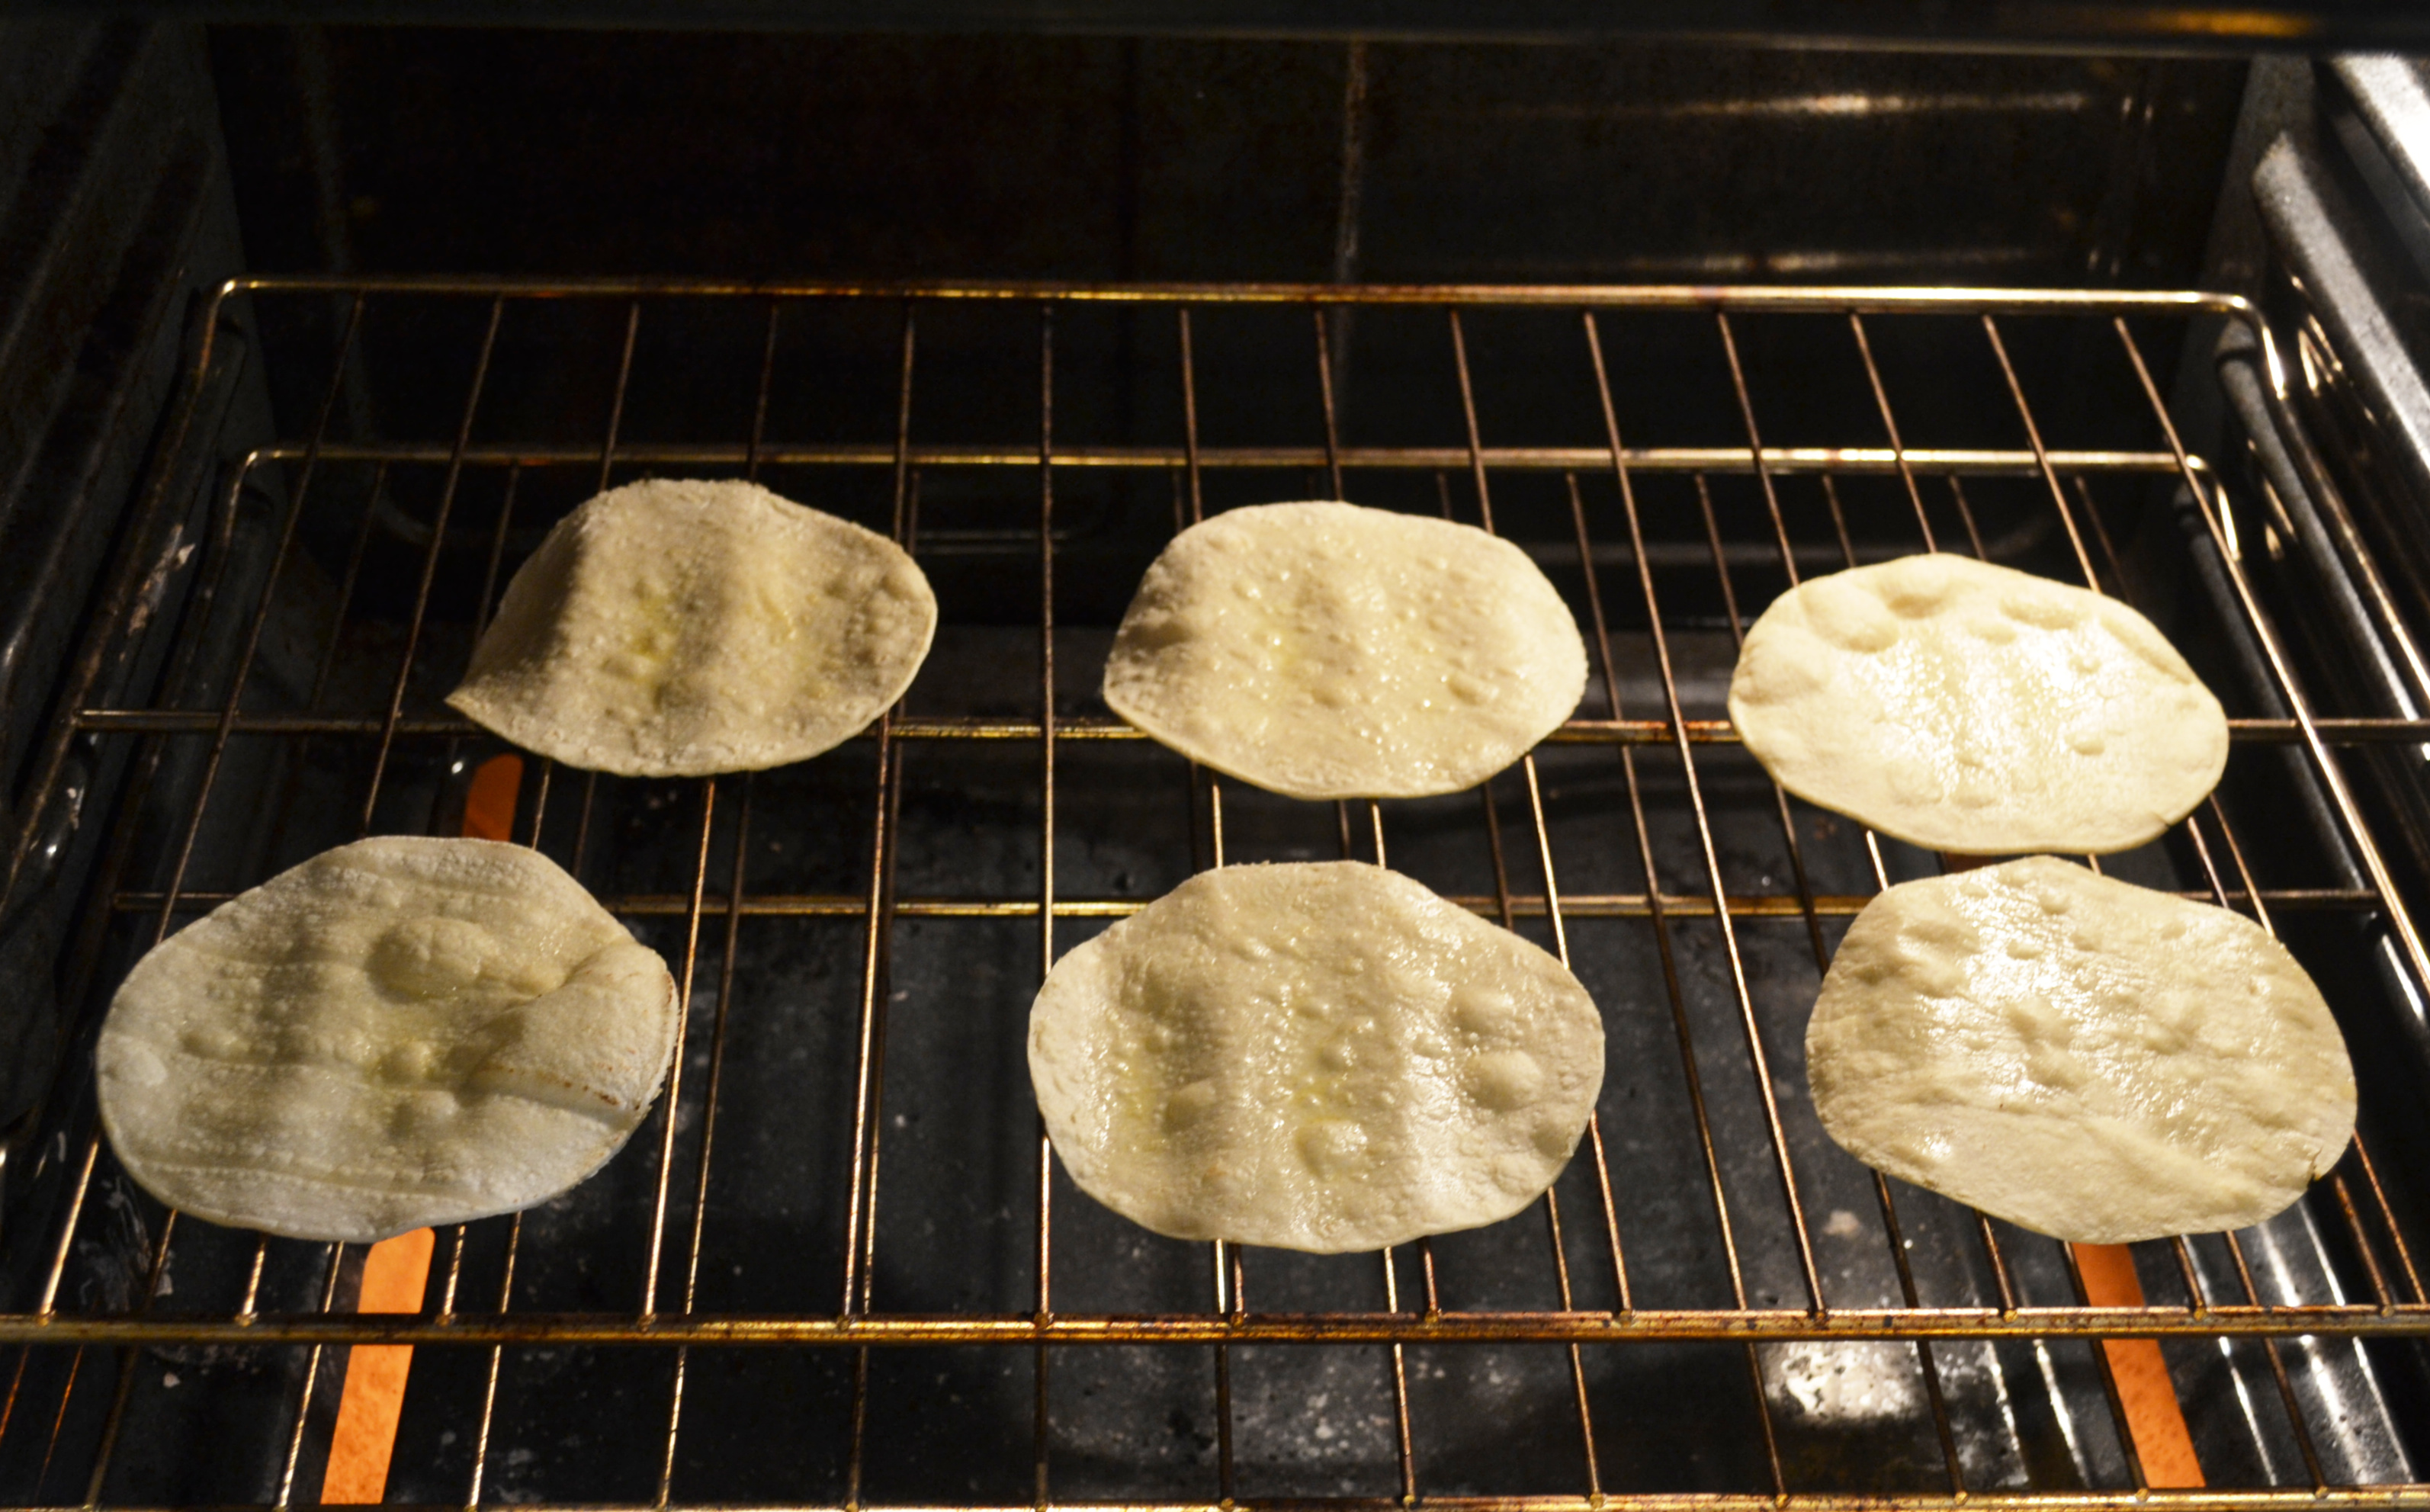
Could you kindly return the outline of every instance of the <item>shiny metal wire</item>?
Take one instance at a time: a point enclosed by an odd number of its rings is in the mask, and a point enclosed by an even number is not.
[[[702,781],[689,892],[604,896],[618,914],[682,919],[680,980],[691,987],[704,925],[724,932],[696,1150],[680,1171],[672,1085],[642,1141],[653,1160],[643,1290],[629,1313],[519,1313],[511,1304],[519,1221],[509,1225],[495,1301],[457,1306],[464,1232],[451,1238],[442,1300],[422,1315],[355,1315],[339,1304],[339,1247],[327,1247],[320,1308],[290,1315],[257,1310],[263,1246],[241,1305],[229,1313],[82,1312],[59,1305],[103,1142],[89,1130],[49,1229],[39,1306],[0,1317],[0,1345],[18,1346],[0,1433],[59,1433],[92,1347],[286,1345],[308,1351],[277,1499],[291,1500],[323,1350],[374,1341],[489,1350],[467,1504],[483,1500],[503,1352],[513,1345],[615,1345],[665,1353],[672,1365],[656,1506],[674,1505],[689,1351],[709,1346],[845,1348],[856,1352],[844,1506],[858,1506],[874,1346],[1026,1346],[1034,1355],[1032,1507],[1052,1503],[1053,1363],[1061,1345],[1213,1345],[1218,1507],[1234,1502],[1233,1349],[1306,1341],[1388,1347],[1400,1502],[1472,1503],[1427,1495],[1404,1362],[1410,1347],[1494,1340],[1566,1345],[1587,1477],[1578,1496],[1493,1499],[1507,1508],[1853,1508],[1880,1503],[1791,1488],[1769,1417],[1756,1345],[1807,1339],[1904,1339],[1915,1349],[1946,1470],[1947,1492],[1895,1497],[1906,1507],[2381,1505],[2403,1489],[2327,1486],[2279,1341],[2322,1337],[2430,1337],[2430,1298],[2370,1153],[2357,1148],[2331,1180],[2346,1238],[2370,1272],[2370,1302],[2265,1303],[2232,1237],[2237,1295],[2207,1296],[2189,1252],[2175,1246],[2191,1303],[2132,1308],[2021,1304],[1997,1235],[1976,1221],[1996,1298],[1977,1305],[1924,1305],[1907,1264],[1891,1185],[1874,1181],[1903,1304],[1833,1306],[1807,1225],[1736,929],[1749,920],[1802,921],[1819,972],[1829,957],[1823,921],[1853,916],[1870,895],[1818,893],[1807,881],[1787,795],[1773,791],[1795,885],[1784,892],[1731,891],[1699,773],[1730,726],[1686,716],[1639,507],[1639,476],[1692,479],[1732,633],[1745,623],[1707,480],[1754,478],[1782,570],[1800,570],[1776,481],[1819,477],[1842,557],[1855,561],[1836,480],[1864,474],[1898,479],[1922,547],[1964,550],[1926,506],[1945,493],[1974,553],[1984,549],[1964,480],[2000,475],[2041,480],[2087,586],[2115,592],[2120,568],[2088,477],[2174,477],[2192,492],[2290,717],[2235,721],[2237,742],[2291,746],[2322,785],[2363,872],[2361,887],[2266,888],[2216,802],[2184,826],[2207,885],[2188,894],[2272,921],[2302,910],[2367,913],[2384,921],[2417,982],[2430,983],[2430,958],[2339,763],[2349,746],[2430,740],[2430,722],[2319,716],[2223,530],[2219,480],[2178,439],[2127,318],[2219,316],[2268,332],[2240,300],[2203,294],[1926,290],[1348,288],[1335,286],[844,285],[258,277],[231,282],[219,299],[343,298],[348,311],[310,434],[248,456],[218,502],[199,612],[241,615],[237,665],[214,708],[109,707],[90,701],[99,653],[89,649],[37,768],[27,812],[44,811],[75,739],[141,741],[132,805],[171,739],[208,740],[201,789],[177,830],[164,887],[127,887],[114,860],[96,886],[107,911],[147,919],[154,935],[229,896],[182,886],[222,756],[233,738],[371,741],[376,754],[360,820],[371,828],[394,742],[471,734],[463,721],[406,715],[408,680],[432,595],[447,512],[467,469],[507,469],[507,501],[489,548],[477,615],[493,607],[517,480],[529,470],[693,466],[886,468],[891,475],[893,537],[916,550],[924,469],[1035,469],[1040,714],[1036,720],[883,716],[872,729],[876,778],[867,888],[854,894],[749,894],[741,849],[757,792],[750,778]],[[1145,899],[1073,896],[1056,888],[1057,752],[1067,743],[1137,740],[1120,723],[1058,714],[1055,700],[1055,481],[1061,468],[1124,468],[1171,474],[1175,529],[1202,517],[1208,469],[1303,468],[1331,480],[1362,469],[1432,472],[1445,514],[1493,528],[1492,478],[1507,472],[1561,474],[1586,584],[1590,648],[1611,717],[1572,720],[1554,743],[1609,747],[1621,769],[1642,890],[1578,892],[1560,884],[1535,757],[1498,780],[1525,793],[1524,838],[1506,840],[1493,783],[1482,792],[1495,891],[1454,901],[1502,921],[1541,920],[1564,959],[1574,921],[1644,918],[1652,930],[1733,1304],[1706,1309],[1637,1306],[1613,1190],[1627,1173],[1596,1122],[1580,1151],[1595,1176],[1589,1212],[1545,1205],[1558,1311],[1462,1312],[1440,1307],[1431,1245],[1384,1258],[1384,1310],[1365,1313],[1256,1313],[1239,1248],[1211,1245],[1207,1309],[1151,1316],[1074,1314],[1053,1305],[1053,1151],[1038,1136],[1035,1306],[1027,1313],[915,1316],[882,1309],[875,1298],[890,967],[898,922],[924,918],[1034,919],[1041,971],[1056,958],[1057,920],[1120,917]],[[861,920],[842,1291],[778,1316],[704,1313],[695,1307],[740,922],[769,915]],[[2304,1488],[2185,1494],[2144,1486],[2122,1419],[2132,1491],[1970,1492],[1952,1434],[1935,1341],[2126,1338],[2261,1339],[2312,1483]],[[336,461],[376,468],[443,467],[437,519],[381,712],[361,718],[316,712],[335,647],[325,648],[304,712],[251,713],[240,703],[316,470]],[[1640,1495],[1605,1484],[1582,1350],[1661,1339],[1744,1346],[1768,1458],[1771,1495]],[[1036,742],[1040,789],[1040,886],[1027,897],[899,896],[894,867],[905,748],[922,742]],[[451,444],[333,440],[330,422],[368,303],[407,294],[486,303],[486,322]],[[623,438],[637,341],[651,302],[699,299],[764,305],[764,348],[746,438],[731,445],[638,444]],[[604,434],[589,448],[475,440],[500,322],[521,301],[568,299],[622,304],[622,342]],[[1733,1227],[1760,1218],[1723,1191],[1724,1149],[1701,1090],[1723,1048],[1697,1042],[1673,937],[1687,928],[1719,930],[1742,1054],[1757,1075],[1765,1150],[1793,1243],[1801,1295],[1782,1306],[1752,1302]],[[1014,302],[1036,309],[1040,386],[1034,447],[914,444],[913,419],[921,310],[952,301]],[[795,445],[767,437],[770,380],[788,311],[846,299],[901,308],[894,435],[864,444]],[[1183,437],[1175,447],[1058,445],[1054,420],[1057,307],[1108,303],[1176,323]],[[1328,310],[1363,305],[1439,308],[1445,318],[1466,432],[1449,444],[1385,449],[1344,444],[1337,415]],[[1324,438],[1322,447],[1224,448],[1202,442],[1192,315],[1249,304],[1309,308]],[[1573,310],[1606,433],[1599,447],[1497,448],[1483,433],[1462,311],[1520,307]],[[1599,321],[1646,308],[1706,314],[1732,378],[1741,445],[1649,448],[1623,438]],[[1733,324],[1787,312],[1844,319],[1889,444],[1785,448],[1765,440]],[[1867,324],[1919,314],[1972,316],[2007,388],[2023,447],[1960,451],[1906,445]],[[2002,318],[2066,315],[2105,331],[2139,381],[2165,446],[2144,452],[2052,449],[2010,360]],[[251,604],[217,601],[227,540],[247,481],[278,469],[289,478],[271,572]],[[1641,762],[1676,764],[1703,861],[1701,880],[1661,874]],[[1643,608],[1662,685],[1660,706],[1623,711],[1607,606],[1635,601]],[[1192,766],[1187,796],[1196,865],[1224,864],[1223,782]],[[1602,1250],[1617,1305],[1576,1310],[1566,1233]],[[1342,855],[1386,855],[1387,808],[1339,809]],[[18,1400],[36,1348],[76,1351],[57,1402]],[[123,1368],[83,1498],[101,1499],[126,1400]],[[1626,534],[1631,573],[1594,569],[1596,525]],[[534,761],[524,780],[534,845],[551,795],[552,767]],[[711,875],[721,807],[737,832],[727,875]],[[572,856],[578,873],[589,842],[592,784],[585,779]],[[1610,480],[1620,510],[1589,510],[1580,478]],[[342,578],[340,610],[351,600],[368,533],[368,512]],[[150,1256],[155,1282],[168,1262],[173,1224]],[[2392,611],[2379,627],[2422,660]],[[1423,1281],[1406,1304],[1404,1268]]]

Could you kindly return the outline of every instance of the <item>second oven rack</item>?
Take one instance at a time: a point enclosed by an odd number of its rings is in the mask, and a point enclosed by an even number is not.
[[[1404,1496],[1416,1496],[1403,1352],[1517,1342],[1570,1346],[1580,1425],[1595,1461],[1583,1348],[1675,1341],[2263,1339],[2317,1490],[2326,1488],[2277,1340],[2430,1336],[2407,1221],[2360,1143],[2326,1180],[2324,1207],[2369,1298],[2332,1278],[2297,1297],[2259,1285],[2237,1235],[2149,1247],[2183,1294],[2170,1303],[2094,1304],[2067,1249],[1971,1218],[1987,1294],[1936,1299],[1910,1267],[1901,1210],[1922,1198],[1872,1178],[1903,1302],[1836,1305],[1759,1024],[1766,962],[1740,938],[1753,927],[1802,922],[1818,969],[1837,925],[1917,858],[1867,834],[1839,887],[1799,849],[1804,808],[1765,789],[1751,801],[1758,818],[1776,806],[1788,868],[1733,875],[1734,808],[1748,802],[1727,722],[1702,703],[1677,645],[1735,638],[1762,582],[1887,555],[1893,548],[1988,552],[1986,520],[2036,518],[2019,538],[2083,583],[2128,592],[2142,578],[2108,523],[2173,486],[2268,684],[2233,723],[2232,774],[2292,755],[2357,873],[2343,879],[2282,864],[2213,800],[2161,849],[2192,864],[2184,891],[2275,923],[2283,918],[2343,916],[2383,931],[2389,956],[2414,984],[2430,983],[2429,957],[2350,761],[2357,752],[2430,741],[2430,723],[2349,711],[2309,689],[2238,536],[2237,506],[2203,457],[2187,454],[2154,377],[2151,341],[2192,320],[2259,324],[2240,300],[2201,294],[1852,290],[739,285],[593,280],[240,278],[205,328],[284,308],[321,319],[330,335],[326,374],[304,435],[257,449],[232,470],[209,505],[163,699],[116,702],[99,695],[134,652],[158,594],[141,542],[170,540],[175,500],[149,500],[68,708],[38,756],[11,873],[36,864],[42,818],[71,800],[76,752],[97,741],[140,742],[128,813],[167,785],[172,749],[201,753],[199,781],[163,833],[128,822],[103,860],[96,928],[141,942],[260,878],[196,879],[216,830],[207,822],[223,765],[251,748],[352,741],[368,769],[358,830],[392,823],[404,753],[436,746],[460,773],[481,731],[432,706],[417,671],[446,626],[479,620],[514,565],[518,493],[674,469],[877,479],[873,522],[918,550],[949,490],[938,479],[1021,480],[1025,515],[972,535],[1035,598],[1033,712],[896,710],[848,748],[870,771],[860,885],[852,890],[749,886],[742,837],[774,814],[765,782],[751,776],[680,784],[665,812],[689,886],[596,886],[603,903],[671,932],[678,980],[713,999],[702,1063],[684,1070],[627,1156],[652,1171],[641,1290],[630,1311],[524,1309],[510,1304],[521,1218],[458,1227],[441,1238],[432,1299],[418,1315],[337,1307],[345,1247],[321,1246],[319,1307],[258,1304],[288,1241],[258,1240],[249,1281],[221,1307],[156,1294],[186,1237],[171,1214],[153,1223],[143,1275],[123,1306],[77,1305],[108,1155],[82,1090],[72,1084],[52,1101],[55,1148],[14,1157],[16,1245],[37,1254],[27,1306],[0,1316],[0,1343],[33,1352],[65,1346],[1392,1346]],[[1144,480],[1168,490],[1175,526],[1207,513],[1208,494],[1283,476],[1345,497],[1372,479],[1433,486],[1441,510],[1495,527],[1494,504],[1525,487],[1523,515],[1547,562],[1571,564],[1597,673],[1581,714],[1545,742],[1545,762],[1608,751],[1622,770],[1611,814],[1640,885],[1569,887],[1538,755],[1487,787],[1491,890],[1452,892],[1568,956],[1571,931],[1604,920],[1650,926],[1731,1305],[1647,1305],[1635,1289],[1615,1186],[1632,1178],[1599,1122],[1544,1210],[1559,1306],[1444,1305],[1432,1245],[1383,1258],[1383,1307],[1261,1309],[1252,1258],[1209,1248],[1207,1305],[1192,1310],[1073,1309],[1053,1288],[1057,1200],[1051,1151],[1036,1148],[1034,1305],[1024,1309],[899,1310],[877,1288],[890,973],[902,929],[917,922],[991,921],[1030,930],[1041,965],[1073,939],[1067,923],[1121,917],[1154,894],[1058,887],[1057,842],[1081,831],[1089,799],[1057,773],[1083,756],[1171,762],[1133,730],[1101,714],[1072,710],[1056,658],[1077,632],[1057,623],[1058,553],[1087,540],[1057,516],[1079,479]],[[836,920],[858,924],[841,1290],[791,1310],[697,1306],[736,939],[746,920]],[[1025,894],[897,889],[907,753],[1027,753],[1037,884]],[[705,306],[765,312],[757,383],[737,440],[633,439],[643,312]],[[892,438],[797,440],[772,433],[772,378],[787,326],[876,308],[896,320]],[[1036,324],[1034,439],[925,439],[922,334],[959,308],[1006,308]],[[483,430],[511,324],[573,307],[606,324],[612,376],[603,433],[591,443]],[[1350,444],[1336,386],[1346,316],[1435,321],[1461,431],[1425,444]],[[1242,312],[1304,321],[1318,440],[1202,437],[1200,357],[1209,325]],[[1613,330],[1640,317],[1703,323],[1740,439],[1649,447],[1624,439],[1615,403]],[[1173,357],[1170,440],[1074,440],[1056,406],[1058,322],[1157,323]],[[2017,444],[1908,445],[1878,349],[1887,328],[1922,321],[1964,332],[1996,374]],[[474,341],[449,434],[358,434],[349,416],[374,325],[390,308],[442,308]],[[1572,381],[1602,434],[1564,444],[1489,445],[1478,324],[1513,314],[1566,322]],[[1844,333],[1842,383],[1872,423],[1842,446],[1767,441],[1743,355],[1752,331],[1775,322]],[[252,695],[251,678],[316,499],[351,475],[363,501],[300,707]],[[385,499],[421,479],[411,593],[385,609],[394,676],[353,710],[322,708]],[[2140,412],[2091,425],[2101,443],[2066,447],[2030,400],[2018,327],[2061,324]],[[566,857],[580,875],[592,831],[596,779],[524,760],[514,837],[566,841],[568,806],[580,809]],[[1243,858],[1239,814],[1254,802],[1197,768],[1137,781],[1182,780],[1194,867]],[[1739,1034],[1719,1066],[1682,980],[1686,933],[1711,931]],[[1383,859],[1402,805],[1337,805],[1338,853]],[[75,1374],[21,1414],[12,1386],[0,1437],[68,1421]],[[1785,1264],[1787,1294],[1768,1303],[1750,1288],[1741,1245],[1771,1245]],[[249,501],[272,511],[275,546],[246,579],[238,531]],[[190,657],[216,630],[239,669],[208,703]],[[1750,1124],[1706,1106],[1706,1084],[1748,1063]],[[2062,1265],[2074,1296],[2029,1295],[2020,1243]],[[503,1228],[504,1280],[476,1301],[466,1258]],[[1967,1495],[1930,1351],[1920,1358],[1956,1496]],[[1693,614],[1668,607],[1688,559],[1709,549]],[[118,1387],[91,1484],[105,1479],[128,1398]],[[100,944],[83,955],[78,1001],[107,1001]],[[1759,1152],[1765,1196],[1723,1177],[1744,1147]],[[1040,1500],[1045,1500],[1046,1367],[1040,1351]],[[696,1105],[705,1127],[682,1141],[669,1108]],[[681,1422],[681,1367],[667,1423],[669,1466]],[[723,934],[722,974],[704,970],[703,940]],[[2422,666],[2401,620],[2377,626]],[[199,352],[197,392],[225,353]]]

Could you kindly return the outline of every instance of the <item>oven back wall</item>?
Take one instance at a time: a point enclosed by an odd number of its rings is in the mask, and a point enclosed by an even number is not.
[[[1088,38],[238,27],[214,30],[211,46],[250,263],[258,271],[681,274],[754,278],[1589,282],[1745,281],[2184,286],[2196,280],[2246,67],[2241,61],[1796,50],[1676,44],[1513,45]],[[1171,331],[1070,312],[1056,377],[1059,434],[1106,445],[1173,440]],[[1436,324],[1404,341],[1391,319],[1336,320],[1330,356],[1346,443],[1460,434],[1456,394],[1441,388]],[[1110,623],[1171,523],[1164,489],[1096,476],[1068,483],[1064,622]],[[964,620],[1029,623],[992,555],[1026,553],[1029,502],[940,474],[924,496],[924,528],[946,600]],[[757,324],[674,331],[655,321],[640,332],[635,374],[677,376],[646,408],[667,436],[731,437],[761,349]],[[1249,351],[1202,350],[1207,391],[1250,402],[1204,416],[1208,438],[1307,442],[1316,370],[1304,319]],[[374,334],[380,382],[351,388],[343,431],[443,437],[461,374],[459,343],[411,328]],[[1033,444],[1036,336],[977,323],[950,359],[924,364],[924,412],[1004,410],[1003,441]],[[1617,367],[1617,408],[1639,427],[1670,432],[1715,413],[1708,325],[1683,318],[1674,350],[1656,336]],[[891,331],[871,326],[869,347],[777,378],[770,436],[822,434],[890,388]],[[291,433],[308,424],[336,330],[302,329],[267,362]],[[595,439],[607,395],[514,382],[511,351],[494,391],[563,414],[525,418],[541,433]],[[1843,417],[1790,409],[1833,386],[1789,382],[1767,414],[1782,433],[1847,434]],[[1530,390],[1523,359],[1496,384],[1523,422],[1575,400],[1559,383]],[[1776,375],[1845,357],[1837,328],[1819,351],[1749,354]],[[2068,352],[2019,351],[2059,394],[2075,391]],[[1924,374],[1955,359],[1922,348],[1907,356]],[[937,373],[957,374],[958,396],[925,388]],[[1325,492],[1314,474],[1277,495]]]
[[[1449,281],[1889,281],[2184,285],[2195,276],[2246,65],[2235,60],[1872,53],[1657,44],[1469,45],[975,36],[858,37],[419,29],[220,28],[213,48],[250,255],[257,268],[820,276]]]

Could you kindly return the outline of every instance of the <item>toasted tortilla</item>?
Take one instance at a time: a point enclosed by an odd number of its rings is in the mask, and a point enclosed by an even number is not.
[[[857,734],[904,693],[925,657],[938,619],[935,596],[913,559],[890,540],[741,481],[644,480],[598,494],[558,523],[513,577],[449,705],[514,743],[575,767],[634,776],[686,776],[764,769],[811,757]]]
[[[2338,1025],[2316,986],[2274,938],[2239,914],[2104,877],[2041,856],[1889,888],[1858,915],[1830,966],[1806,1039],[1816,1108],[1829,1135],[1866,1164],[2034,1230],[2071,1241],[2106,1244],[2244,1227],[2281,1212],[2338,1158],[2352,1134],[2356,1103],[2353,1071]]]
[[[1122,623],[1104,677],[1104,697],[1116,713],[1167,745],[1223,773],[1275,792],[1305,799],[1434,795],[1469,789],[1513,763],[1566,720],[1583,695],[1588,661],[1573,618],[1549,581],[1519,547],[1469,525],[1333,502],[1308,502],[1232,508],[1180,534],[1150,566]]]
[[[680,1022],[671,972],[568,875],[536,851],[489,840],[383,837],[330,850],[229,901],[146,954],[120,988],[97,1040],[96,1072],[101,1122],[128,1173],[167,1205],[203,1219],[301,1238],[370,1242],[411,1229],[522,1209],[568,1189],[604,1165],[640,1124],[667,1076]]]
[[[1500,1221],[1524,1208],[1551,1184],[1573,1153],[1602,1084],[1604,1035],[1588,992],[1552,955],[1398,874],[1361,862],[1228,866],[1198,876],[1062,957],[1032,1006],[1027,1056],[1039,1105],[1057,1154],[1082,1190],[1158,1234],[1330,1253],[1369,1250]]]
[[[1963,855],[2107,854],[2147,842],[2188,815],[2219,783],[2228,753],[2228,730],[2222,706],[2149,621],[2116,600],[1974,559],[1946,554],[1912,557],[1810,579],[1773,602],[1748,632],[1729,691],[1729,712],[1748,749],[1789,791],[1899,839]]]

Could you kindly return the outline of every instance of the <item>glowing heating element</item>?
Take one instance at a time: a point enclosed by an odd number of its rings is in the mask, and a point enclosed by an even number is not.
[[[382,1502],[414,1351],[410,1345],[357,1346],[350,1353],[320,1499],[325,1504],[375,1504]],[[365,1256],[358,1313],[417,1313],[423,1305],[435,1242],[434,1231],[424,1227],[374,1244]],[[461,832],[466,838],[509,840],[523,766],[520,757],[501,755],[482,763],[468,789]]]
[[[2153,1487],[2193,1488],[2206,1485],[2158,1341],[2147,1338],[2113,1338],[2101,1341],[2145,1480]],[[2076,1244],[2071,1246],[2081,1274],[2086,1303],[2091,1306],[2140,1307],[2146,1304],[2129,1246]]]

